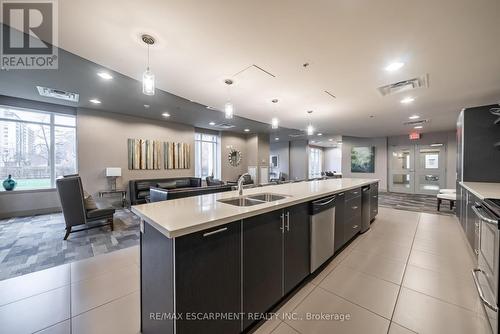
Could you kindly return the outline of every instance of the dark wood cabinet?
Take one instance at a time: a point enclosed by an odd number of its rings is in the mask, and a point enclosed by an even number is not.
[[[361,224],[361,196],[359,196],[345,201],[344,216],[345,221],[344,226],[344,243],[348,242],[351,239],[360,232]]]
[[[243,220],[243,314],[254,313],[262,313],[267,311],[282,297],[283,291],[283,233],[284,217],[283,210],[278,210]],[[253,323],[253,319],[244,318],[244,329]]]
[[[378,196],[379,190],[378,192],[379,184],[375,183],[371,185],[370,192],[370,221],[374,220],[378,213]]]
[[[344,234],[345,226],[345,217],[344,213],[345,203],[345,193],[338,193],[336,198],[335,215],[334,250],[336,252],[341,249],[344,244],[345,239]]]
[[[238,319],[234,320],[186,320],[185,315],[189,313],[200,313],[204,314],[217,313],[240,313],[241,307],[241,221],[236,222],[177,238],[175,242],[176,251],[175,256],[176,262],[176,312],[184,315],[183,319],[176,322],[177,333],[240,333],[241,323]]]
[[[284,294],[286,294],[298,285],[302,280],[308,276],[310,269],[310,242],[309,231],[310,227],[308,211],[309,207],[309,203],[304,203],[284,209],[285,217],[284,246]]]

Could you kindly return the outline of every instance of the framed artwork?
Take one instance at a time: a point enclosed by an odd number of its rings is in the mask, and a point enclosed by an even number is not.
[[[190,145],[185,143],[165,142],[164,145],[164,169],[190,169]]]
[[[160,166],[161,154],[161,141],[156,140],[138,139],[128,139],[128,168],[131,170],[159,170],[161,165]]]
[[[353,147],[351,150],[351,172],[356,173],[374,173],[375,169],[375,147]]]

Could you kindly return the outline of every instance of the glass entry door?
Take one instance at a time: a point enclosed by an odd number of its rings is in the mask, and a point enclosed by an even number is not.
[[[414,171],[415,161],[414,163],[415,152],[414,147],[410,146],[405,147],[399,146],[393,146],[390,152],[389,173],[389,191],[393,192],[414,193],[415,189],[414,175]]]
[[[415,181],[416,182],[415,189],[416,193],[423,194],[437,194],[440,188],[445,188],[446,182],[446,170],[445,147],[444,146],[426,146],[416,145],[416,158]]]
[[[394,192],[425,194],[437,194],[440,188],[444,188],[446,183],[446,146],[408,145],[410,146],[394,146],[390,148],[389,179],[389,191]]]

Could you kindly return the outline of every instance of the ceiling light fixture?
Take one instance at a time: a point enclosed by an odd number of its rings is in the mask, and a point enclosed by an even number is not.
[[[155,76],[150,70],[150,46],[154,44],[155,42],[154,38],[149,35],[145,34],[141,36],[142,40],[147,46],[147,66],[146,70],[143,74],[142,83],[142,90],[145,95],[151,96],[155,94]]]
[[[413,120],[418,119],[421,117],[418,115],[413,115],[408,117],[410,118],[408,119]]]
[[[319,136],[320,136],[324,135],[321,133],[316,134]]]
[[[400,102],[403,104],[408,104],[414,102],[415,98],[411,97],[407,97],[403,99]]]
[[[168,112],[164,112],[163,114],[162,112],[162,116],[166,118],[167,118],[171,116]]]
[[[421,129],[424,127],[422,125],[418,125],[418,126],[413,127],[416,129]]]
[[[314,134],[314,128],[311,122],[312,121],[310,121],[307,127],[306,131],[308,136],[310,136]],[[308,115],[311,115],[313,112],[312,110],[308,111],[307,110]],[[312,116],[309,116],[309,117],[310,118]]]
[[[278,141],[279,141],[279,137],[276,137],[275,140]]]
[[[331,138],[327,140],[331,141],[329,142],[332,142],[334,140]]]
[[[279,125],[279,121],[277,117],[273,117],[271,121],[271,128],[274,129],[278,129]],[[278,99],[274,99],[271,101],[273,104],[273,113],[276,114],[276,104],[278,103]]]
[[[211,126],[214,126],[215,124],[215,122],[211,121],[213,122],[209,122],[210,127]]]
[[[105,72],[98,72],[97,75],[103,79],[105,80],[109,80],[113,79],[113,75],[112,77],[109,73]]]
[[[101,104],[101,101],[97,99],[93,98],[95,99],[91,99],[88,101],[94,104]]]
[[[245,131],[243,132],[249,132],[251,130],[247,128],[243,130]]]
[[[228,88],[228,100],[225,104],[224,108],[225,116],[226,119],[232,119],[234,115],[234,106],[232,102],[230,100],[230,87],[233,83],[233,80],[229,79],[227,79],[224,81]]]
[[[393,72],[398,70],[402,68],[405,64],[406,63],[401,62],[393,62],[385,67],[385,70],[389,72]]]

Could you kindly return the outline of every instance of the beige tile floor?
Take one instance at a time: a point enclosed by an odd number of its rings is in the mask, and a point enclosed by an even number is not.
[[[455,217],[410,212],[381,208],[376,221],[368,232],[358,237],[319,274],[299,291],[279,310],[280,316],[263,324],[255,333],[289,334],[333,333],[491,333],[469,273],[475,262]],[[126,249],[0,282],[0,333],[89,334],[139,333],[139,284],[138,247]],[[348,316],[350,320],[306,320],[308,314],[334,314]]]

